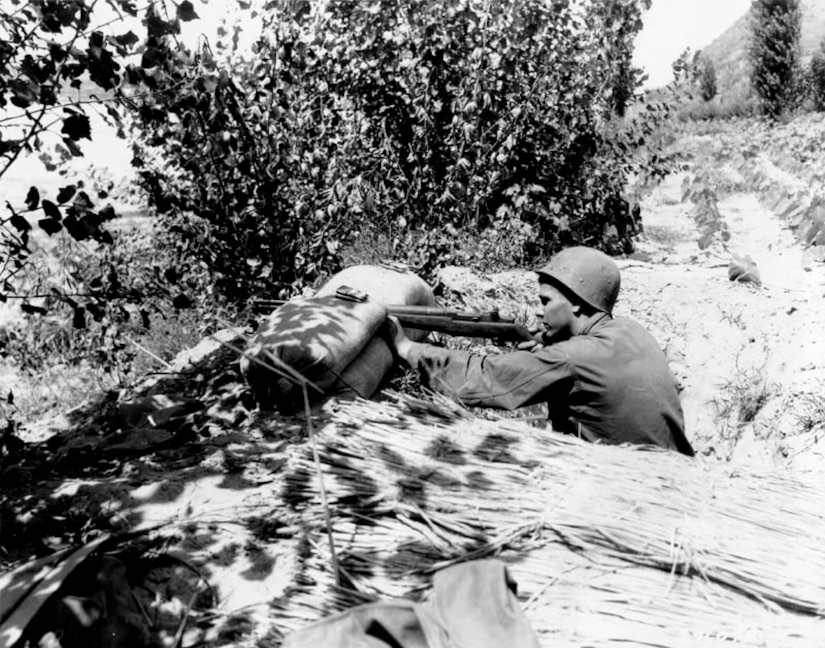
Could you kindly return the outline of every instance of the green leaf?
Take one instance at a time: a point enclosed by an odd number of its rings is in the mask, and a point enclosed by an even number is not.
[[[124,47],[129,47],[139,42],[139,38],[131,30],[126,33],[118,36],[115,36],[113,40],[120,45]]]
[[[135,4],[130,0],[116,0],[118,6],[124,11],[128,14],[134,17],[138,16],[137,15],[137,10]]]
[[[29,190],[27,196],[25,200],[26,205],[28,209],[33,210],[37,208],[39,203],[40,197],[38,189],[32,185]]]
[[[63,138],[63,142],[70,152],[71,156],[76,157],[82,157],[83,153],[81,149],[69,138]]]
[[[176,13],[178,19],[187,22],[199,18],[198,14],[195,12],[193,4],[189,0],[185,0],[178,5]]]
[[[147,47],[141,58],[141,68],[150,68],[155,67],[163,63],[166,59],[166,52],[158,48],[152,47]]]
[[[13,94],[11,101],[15,106],[22,108],[26,108],[38,100],[39,93],[39,89],[37,84],[30,80],[18,79],[13,79],[7,83]]]
[[[57,63],[60,63],[65,60],[67,53],[65,49],[60,45],[56,43],[51,43],[49,47],[50,55],[53,61]]]
[[[61,133],[67,135],[70,140],[77,141],[82,138],[91,139],[91,131],[90,120],[86,115],[78,114],[70,114],[63,122]]]
[[[73,198],[77,190],[76,185],[69,185],[60,188],[57,198],[58,203],[62,204],[67,202]]]
[[[146,19],[145,22],[149,36],[156,37],[162,37],[168,35],[175,35],[180,31],[177,23],[168,22],[163,20],[155,13],[151,13]]]
[[[10,220],[11,225],[19,232],[25,232],[31,230],[32,228],[27,219],[22,216],[18,214],[13,214]]]
[[[63,227],[61,222],[57,220],[50,218],[47,218],[38,220],[38,225],[50,236],[61,231]]]
[[[42,200],[42,208],[47,217],[59,221],[63,218],[59,208],[52,202],[48,200]]]

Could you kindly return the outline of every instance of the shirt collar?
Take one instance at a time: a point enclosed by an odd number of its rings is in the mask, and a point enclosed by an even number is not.
[[[598,312],[593,315],[587,320],[576,334],[577,335],[587,335],[598,325],[606,319],[612,319],[612,315],[605,312]]]

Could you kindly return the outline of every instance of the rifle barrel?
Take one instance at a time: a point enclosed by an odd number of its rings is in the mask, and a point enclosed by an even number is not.
[[[459,336],[496,339],[504,341],[529,341],[534,339],[525,326],[511,319],[501,318],[497,310],[476,312],[472,311],[458,311],[441,307],[423,306],[391,305],[387,307],[388,313],[398,318],[399,322],[406,327]],[[250,302],[253,310],[260,311],[273,310],[288,302],[286,300],[268,299],[255,299]]]
[[[535,340],[526,327],[513,321],[475,321],[458,319],[447,316],[403,315],[396,316],[403,327],[413,328],[466,337],[487,338],[508,341],[528,341]]]
[[[466,321],[503,322],[513,322],[515,321],[500,317],[498,310],[482,311],[462,311],[434,306],[391,305],[387,307],[389,314],[398,317],[406,315],[450,317]],[[253,310],[260,311],[273,310],[287,303],[287,300],[271,299],[253,299],[250,303]]]

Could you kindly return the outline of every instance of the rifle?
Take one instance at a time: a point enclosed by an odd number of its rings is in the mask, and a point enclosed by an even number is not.
[[[525,326],[512,319],[502,318],[497,310],[483,311],[459,311],[442,307],[393,305],[387,307],[388,314],[397,318],[402,327],[436,332],[456,336],[487,338],[505,341],[541,341],[541,337],[532,335]],[[254,299],[249,303],[254,312],[270,312],[286,303],[286,300],[268,299]],[[338,294],[342,299],[353,299],[345,294]]]

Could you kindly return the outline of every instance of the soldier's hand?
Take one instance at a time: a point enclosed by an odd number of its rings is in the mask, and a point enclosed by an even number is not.
[[[394,316],[387,317],[388,338],[388,342],[398,357],[406,362],[407,355],[411,342],[397,318]]]
[[[523,350],[532,351],[539,347],[544,345],[543,333],[539,326],[538,325],[527,328],[533,339],[531,340],[523,341],[518,343],[516,348],[519,350]]]

